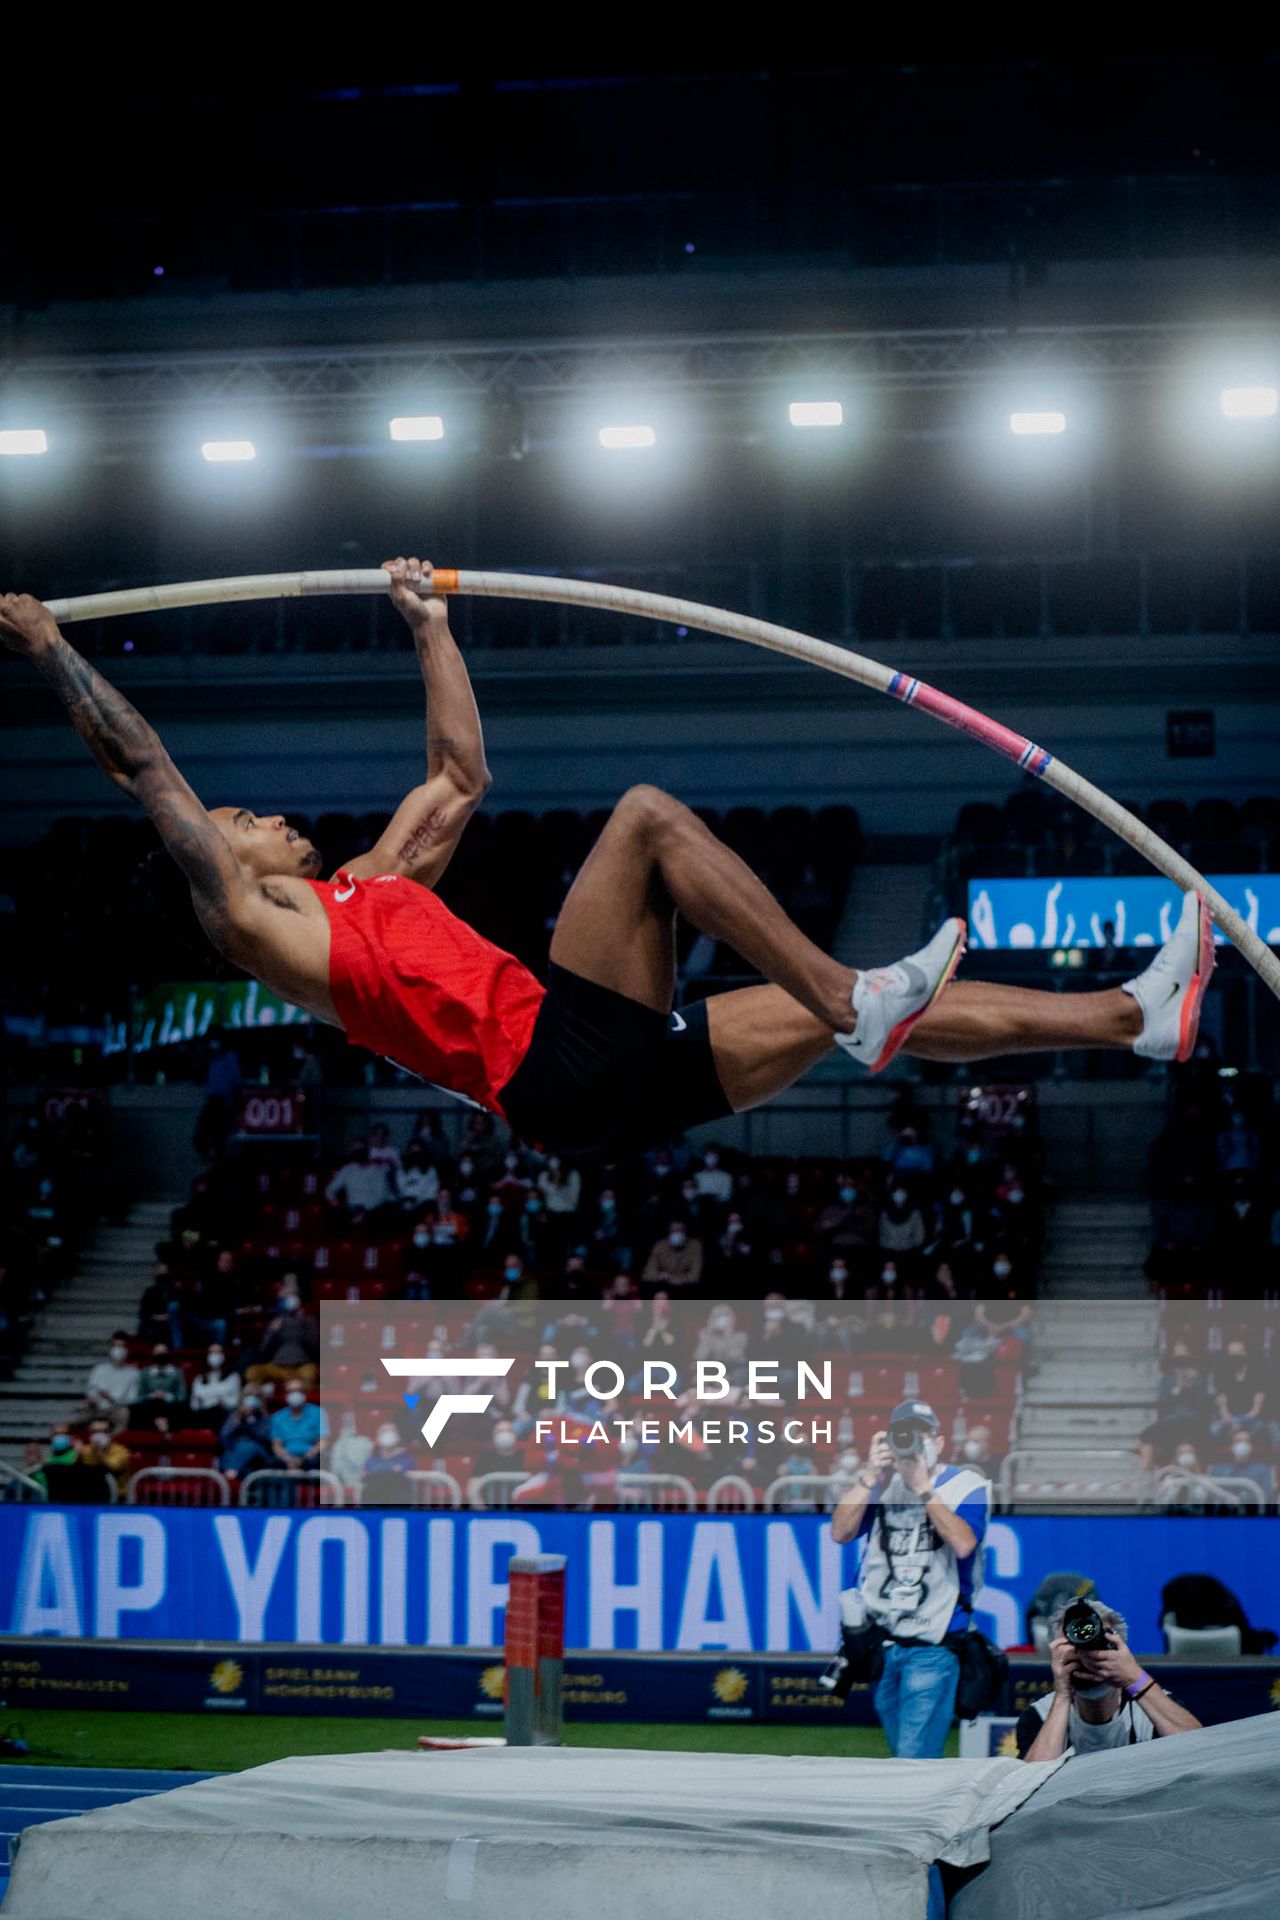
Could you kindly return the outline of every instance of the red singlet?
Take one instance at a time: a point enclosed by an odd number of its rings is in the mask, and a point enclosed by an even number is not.
[[[331,926],[330,990],[336,1011],[350,1041],[381,1054],[444,1089],[501,1113],[498,1095],[526,1055],[545,989],[519,961],[483,938],[451,912],[434,893],[415,882],[391,874],[360,881],[340,872],[332,882],[310,882],[325,907]]]

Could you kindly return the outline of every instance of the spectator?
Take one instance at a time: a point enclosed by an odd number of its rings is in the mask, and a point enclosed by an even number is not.
[[[1239,1428],[1227,1436],[1226,1457],[1221,1457],[1208,1469],[1211,1477],[1249,1480],[1257,1487],[1262,1503],[1269,1505],[1275,1502],[1277,1489],[1275,1468],[1259,1452],[1252,1434],[1246,1428]]]
[[[376,1123],[370,1129],[367,1160],[368,1164],[384,1166],[388,1173],[390,1186],[395,1187],[402,1169],[401,1155],[391,1140],[389,1127],[384,1123]]]
[[[700,1285],[702,1270],[702,1245],[698,1239],[689,1240],[684,1220],[673,1220],[664,1239],[656,1242],[650,1252],[643,1274],[644,1284],[667,1291],[676,1290],[689,1293]]]
[[[111,1476],[115,1483],[119,1496],[124,1496],[132,1468],[132,1456],[128,1448],[115,1439],[109,1419],[103,1416],[96,1416],[90,1421],[86,1440],[81,1450],[83,1463],[99,1467]]]
[[[334,1175],[326,1187],[325,1196],[329,1204],[343,1212],[351,1223],[357,1223],[377,1214],[394,1201],[394,1193],[389,1169],[385,1162],[372,1161],[368,1139],[360,1138],[352,1142],[348,1159]]]
[[[1237,1108],[1232,1111],[1227,1126],[1217,1134],[1217,1157],[1220,1170],[1225,1174],[1254,1174],[1260,1168],[1262,1157],[1262,1145],[1259,1135],[1249,1124],[1245,1115]]]
[[[269,1421],[260,1395],[247,1392],[221,1427],[219,1468],[224,1474],[243,1478],[253,1471],[270,1468],[276,1464]]]
[[[540,1192],[532,1191],[526,1195],[516,1223],[516,1228],[523,1261],[533,1268],[547,1267],[562,1244],[560,1234],[549,1221]]]
[[[925,1243],[926,1227],[922,1208],[912,1199],[909,1189],[898,1180],[891,1189],[879,1222],[878,1243],[882,1252],[896,1255],[900,1269],[905,1259],[909,1263],[912,1255],[919,1255]]]
[[[652,1298],[649,1320],[641,1335],[640,1344],[647,1354],[658,1357],[666,1356],[676,1347],[677,1337],[672,1318],[670,1295],[664,1290],[659,1290]]]
[[[747,1338],[745,1331],[739,1328],[733,1309],[726,1303],[713,1308],[699,1334],[694,1356],[695,1361],[717,1361],[732,1367],[746,1358]]]
[[[440,1186],[440,1175],[437,1165],[427,1157],[423,1147],[415,1139],[408,1147],[396,1180],[397,1193],[406,1211],[418,1216],[428,1204],[436,1200]]]
[[[319,1337],[315,1321],[302,1310],[301,1299],[295,1290],[281,1293],[278,1313],[269,1323],[256,1359],[245,1371],[246,1383],[257,1387],[263,1383],[297,1380],[312,1388],[318,1380]]]
[[[1215,1366],[1213,1376],[1215,1417],[1210,1430],[1216,1435],[1239,1428],[1251,1432],[1262,1429],[1267,1408],[1265,1385],[1262,1375],[1251,1361],[1243,1338],[1232,1336],[1229,1341],[1224,1362]]]
[[[187,1387],[184,1375],[174,1362],[167,1346],[161,1342],[153,1348],[151,1359],[139,1376],[137,1398],[131,1416],[131,1423],[141,1428],[154,1427],[168,1431],[181,1424],[186,1409]]]
[[[924,1179],[933,1172],[935,1161],[934,1149],[921,1135],[916,1125],[906,1125],[899,1130],[885,1149],[884,1156],[888,1171],[888,1177],[906,1181]]]
[[[207,1351],[205,1369],[192,1381],[189,1403],[192,1425],[219,1432],[228,1415],[238,1406],[241,1395],[241,1380],[238,1372],[227,1368],[225,1350],[216,1344]]]
[[[572,1240],[582,1201],[582,1180],[580,1171],[575,1167],[566,1167],[559,1155],[552,1154],[537,1178],[537,1186],[549,1218],[559,1230],[561,1249]]]
[[[611,1186],[603,1187],[598,1197],[596,1213],[589,1230],[589,1244],[596,1260],[607,1265],[627,1265],[630,1258],[630,1245],[621,1222],[616,1190]]]
[[[357,1417],[353,1410],[342,1413],[339,1432],[330,1449],[328,1467],[349,1490],[359,1486],[374,1447],[373,1440],[357,1431]]]
[[[604,1292],[601,1305],[603,1323],[609,1331],[611,1349],[632,1349],[637,1341],[643,1310],[636,1285],[629,1273],[622,1271],[615,1275]]]
[[[695,1189],[698,1195],[708,1199],[720,1207],[727,1207],[733,1196],[733,1178],[722,1162],[722,1152],[717,1142],[709,1144],[703,1153],[693,1177]]]
[[[86,1384],[86,1404],[90,1414],[106,1413],[118,1427],[124,1424],[128,1411],[137,1402],[140,1376],[139,1371],[128,1359],[127,1334],[118,1330],[112,1337],[106,1359],[95,1364],[89,1373]]]
[[[285,1405],[272,1415],[270,1421],[271,1447],[277,1461],[289,1471],[310,1471],[319,1467],[327,1445],[328,1423],[323,1408],[308,1399],[303,1379],[295,1376],[286,1381]]]
[[[431,1277],[433,1240],[431,1226],[434,1209],[422,1214],[416,1221],[401,1257],[401,1278],[404,1297],[411,1300],[429,1300],[431,1296]]]
[[[368,1457],[365,1469],[366,1479],[373,1474],[403,1474],[415,1470],[418,1465],[414,1455],[406,1446],[396,1426],[387,1422],[378,1428],[373,1447]]]
[[[154,1344],[156,1340],[173,1339],[170,1306],[177,1301],[176,1283],[171,1269],[167,1261],[157,1260],[152,1267],[151,1278],[139,1301],[137,1328],[137,1338]]]
[[[523,1472],[519,1441],[515,1426],[510,1419],[502,1419],[495,1423],[489,1445],[478,1453],[473,1459],[473,1478],[478,1479],[485,1474]]]
[[[91,1460],[86,1464],[74,1439],[65,1428],[54,1428],[42,1461],[27,1475],[44,1489],[49,1501],[61,1504],[107,1504],[113,1497],[112,1477],[101,1463]]]
[[[993,1449],[990,1428],[984,1423],[978,1423],[968,1429],[960,1450],[961,1457],[966,1465],[985,1479],[994,1482],[998,1476],[1001,1458]]]

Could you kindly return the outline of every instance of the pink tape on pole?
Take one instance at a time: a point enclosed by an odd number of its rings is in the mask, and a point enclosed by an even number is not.
[[[892,697],[905,704],[919,708],[994,750],[1036,777],[1042,777],[1052,762],[1052,756],[1040,747],[977,710],[917,679],[899,673],[894,675],[887,690]]]

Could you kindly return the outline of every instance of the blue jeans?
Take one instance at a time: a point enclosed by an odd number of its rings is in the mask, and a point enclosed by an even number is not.
[[[904,1647],[888,1641],[884,1647],[884,1668],[873,1695],[875,1709],[896,1758],[941,1758],[953,1715],[959,1668],[958,1657],[942,1646]]]

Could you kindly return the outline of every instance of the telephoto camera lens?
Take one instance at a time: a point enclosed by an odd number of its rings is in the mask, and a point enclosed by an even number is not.
[[[1105,1631],[1101,1615],[1091,1603],[1083,1599],[1077,1599],[1067,1610],[1063,1618],[1062,1633],[1069,1643],[1083,1651],[1094,1651],[1108,1648],[1112,1643]]]
[[[889,1429],[888,1440],[891,1451],[899,1457],[908,1457],[921,1449],[922,1435],[920,1428],[910,1424],[901,1424]]]

